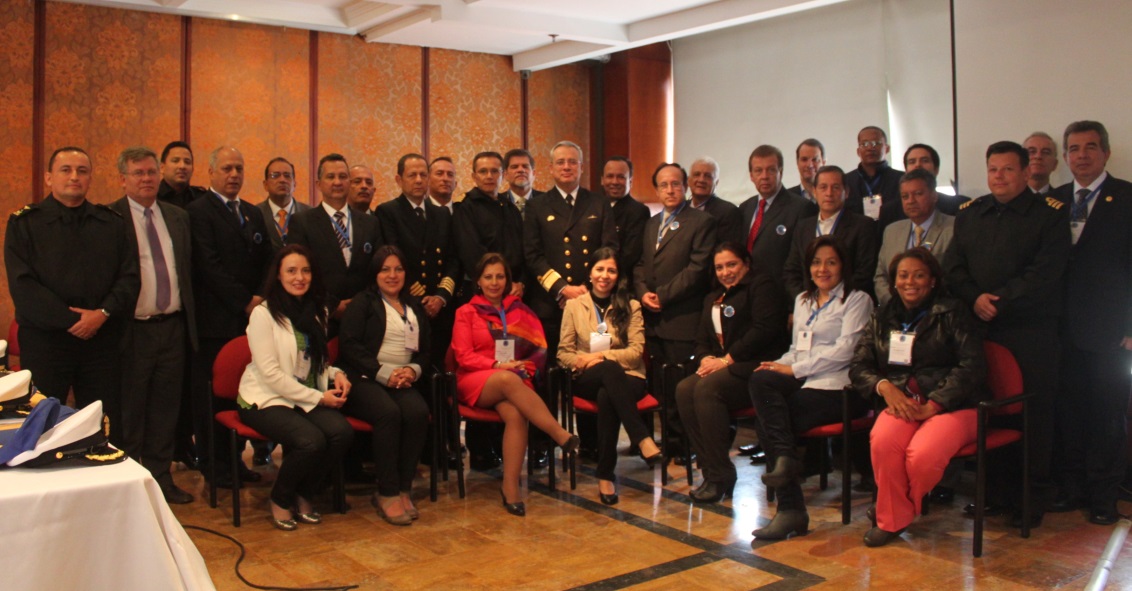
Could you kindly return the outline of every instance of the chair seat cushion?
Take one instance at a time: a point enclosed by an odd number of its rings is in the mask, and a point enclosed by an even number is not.
[[[800,437],[816,438],[821,437],[832,437],[841,435],[843,432],[843,427],[842,423],[838,422],[815,427],[801,434]],[[871,428],[875,422],[875,415],[871,414],[855,419],[850,422],[850,431],[855,432],[867,430]]]
[[[502,419],[497,412],[493,410],[467,406],[460,403],[458,409],[460,416],[468,420],[483,422],[488,422],[503,423]]]
[[[354,431],[368,433],[374,432],[371,424],[351,416],[345,416],[346,420]]]
[[[987,450],[998,448],[1022,440],[1022,432],[1014,429],[989,429],[987,435]],[[956,457],[973,456],[977,455],[977,442],[972,442],[959,450],[955,455]]]
[[[730,412],[730,417],[735,419],[752,418],[757,417],[757,413],[754,407],[747,407],[742,409],[741,409]]]
[[[234,429],[239,436],[252,439],[263,440],[268,439],[255,430],[243,423],[239,418],[238,411],[233,410],[217,412],[215,416],[216,421],[228,429]]]
[[[598,410],[596,402],[592,401],[576,396],[573,399],[575,411],[590,414],[597,414]],[[650,412],[659,409],[659,402],[650,394],[646,394],[641,400],[637,401],[636,406],[637,411],[642,412]]]

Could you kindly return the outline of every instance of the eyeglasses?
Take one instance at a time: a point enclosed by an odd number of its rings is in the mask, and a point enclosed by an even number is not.
[[[865,141],[859,143],[859,148],[869,148],[880,147],[886,144],[882,141]]]
[[[278,179],[281,177],[288,181],[293,180],[293,175],[288,172],[272,172],[268,174],[269,179],[274,180]]]
[[[576,159],[558,159],[553,162],[554,165],[560,167],[568,165],[573,166],[578,166],[580,163],[580,161]]]
[[[135,170],[130,172],[128,175],[136,179],[151,178],[159,176],[158,170],[154,169],[148,170]]]
[[[658,189],[662,190],[666,190],[671,189],[679,191],[683,191],[685,187],[682,182],[662,182],[657,185]]]

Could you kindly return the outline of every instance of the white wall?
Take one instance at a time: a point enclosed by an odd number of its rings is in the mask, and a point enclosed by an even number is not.
[[[1093,119],[1104,123],[1110,134],[1113,152],[1107,169],[1124,179],[1132,176],[1132,73],[1129,66],[1132,53],[1132,3],[1125,0],[1002,0],[986,1],[956,0],[956,49],[961,189],[971,196],[986,193],[984,156],[987,145],[1001,139],[1021,141],[1034,130],[1043,130],[1055,137],[1061,150],[1061,137],[1066,125],[1074,120]],[[1072,180],[1063,161],[1055,174],[1055,185]]]

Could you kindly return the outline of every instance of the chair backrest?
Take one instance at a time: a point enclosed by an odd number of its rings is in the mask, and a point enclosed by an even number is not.
[[[251,361],[251,355],[247,336],[243,335],[230,341],[222,348],[214,361],[212,375],[212,387],[214,396],[226,399],[236,399],[239,391],[239,385],[244,371]]]
[[[457,369],[457,363],[455,358],[455,354],[453,349],[450,345],[446,353],[444,363],[445,371],[450,372],[455,372]]]
[[[987,385],[994,399],[1002,399],[1023,393],[1024,386],[1021,371],[1012,353],[1004,346],[988,341],[984,341],[984,348],[987,366]],[[1017,403],[996,410],[993,414],[1016,414],[1022,411],[1022,403]]]
[[[10,324],[7,337],[8,345],[7,351],[9,355],[20,356],[20,350],[18,338],[18,322],[14,319]]]
[[[339,352],[339,337],[335,337],[327,342],[328,357],[327,364],[333,365],[337,360]]]

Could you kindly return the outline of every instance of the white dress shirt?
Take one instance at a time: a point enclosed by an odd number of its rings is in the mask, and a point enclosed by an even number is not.
[[[831,291],[832,303],[814,317],[813,322],[807,326],[807,322],[818,308],[815,302],[808,299],[806,291],[798,295],[795,303],[792,342],[790,348],[777,362],[791,367],[796,378],[804,381],[804,388],[827,390],[839,390],[850,383],[848,372],[855,348],[873,312],[873,303],[867,293],[853,290],[843,303],[844,284],[840,284]],[[813,331],[810,351],[800,351],[796,349],[798,333],[803,330]]]
[[[158,234],[164,256],[170,282],[170,304],[166,310],[158,310],[156,303],[156,273],[145,221],[145,207],[131,199],[127,199],[137,239],[141,280],[141,287],[135,310],[135,318],[144,319],[157,314],[172,313],[181,310],[181,301],[174,248],[173,243],[159,205],[155,202],[152,207],[154,225]]]

